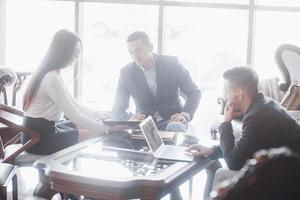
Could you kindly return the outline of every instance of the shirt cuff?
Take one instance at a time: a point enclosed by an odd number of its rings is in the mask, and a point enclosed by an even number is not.
[[[189,113],[185,112],[181,112],[181,114],[186,120],[188,123],[191,119],[191,115]]]
[[[210,158],[216,160],[214,159],[218,159],[224,156],[223,155],[223,154],[221,149],[219,145],[214,146],[212,147],[213,151],[213,152],[210,156]]]

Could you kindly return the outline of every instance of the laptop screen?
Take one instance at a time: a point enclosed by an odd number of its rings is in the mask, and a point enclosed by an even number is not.
[[[144,135],[149,146],[154,153],[160,146],[164,144],[162,139],[159,134],[156,126],[151,116],[148,116],[144,121],[140,123],[140,127]]]

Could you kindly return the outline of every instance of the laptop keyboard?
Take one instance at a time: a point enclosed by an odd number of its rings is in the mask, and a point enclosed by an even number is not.
[[[157,156],[158,158],[170,160],[185,161],[192,161],[194,156],[190,156],[185,154],[185,149],[184,147],[180,147],[176,146],[167,145],[165,146],[164,146],[162,150]]]
[[[183,151],[185,151],[181,148],[177,146],[164,146],[166,147],[163,152],[164,156],[171,156],[183,154]]]

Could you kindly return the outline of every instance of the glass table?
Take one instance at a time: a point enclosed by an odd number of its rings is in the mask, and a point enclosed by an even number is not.
[[[89,199],[107,199],[111,200],[118,199],[128,199],[137,198],[145,200],[159,199],[172,191],[195,175],[195,174],[204,169],[214,161],[208,158],[196,158],[191,162],[178,162],[163,160],[158,160],[153,157],[152,154],[143,148],[139,150],[129,149],[107,146],[103,145],[103,138],[97,138],[78,144],[36,161],[34,165],[39,171],[39,185],[35,190],[35,195],[49,199],[58,192],[79,196],[83,196]]]

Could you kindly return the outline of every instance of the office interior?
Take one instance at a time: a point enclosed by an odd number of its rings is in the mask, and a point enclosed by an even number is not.
[[[293,45],[300,48],[300,30],[299,26],[300,14],[300,1],[294,0],[141,0],[0,0],[0,66],[8,68],[17,73],[23,74],[21,85],[17,86],[13,84],[6,87],[7,105],[22,109],[23,95],[33,72],[41,61],[55,32],[61,29],[66,29],[76,32],[82,40],[82,50],[79,60],[73,66],[63,70],[62,74],[69,91],[77,101],[88,107],[101,111],[110,111],[113,105],[121,67],[132,61],[126,46],[126,37],[135,30],[145,31],[153,43],[155,53],[176,56],[187,70],[194,81],[201,91],[201,98],[199,106],[189,126],[188,132],[198,138],[206,140],[218,139],[214,132],[222,116],[220,98],[223,94],[223,86],[222,75],[225,70],[238,66],[246,66],[253,67],[257,72],[261,81],[261,88],[279,103],[289,90],[282,91],[279,87],[286,79],[276,59],[276,53],[281,45]],[[32,194],[38,182],[38,172],[32,165],[17,169],[19,187],[18,192],[19,199],[43,199]],[[195,175],[192,183],[188,181],[179,186],[184,199],[194,200],[203,198],[204,189],[207,176],[204,170]],[[294,74],[299,74],[300,54],[293,57],[292,64],[295,70]],[[8,199],[12,199],[13,187],[11,182],[8,187]],[[134,102],[130,100],[130,110],[134,111],[135,107]],[[60,194],[53,196],[53,200],[61,199]],[[166,200],[171,199],[168,194],[161,199]],[[0,97],[3,105],[3,92]]]

